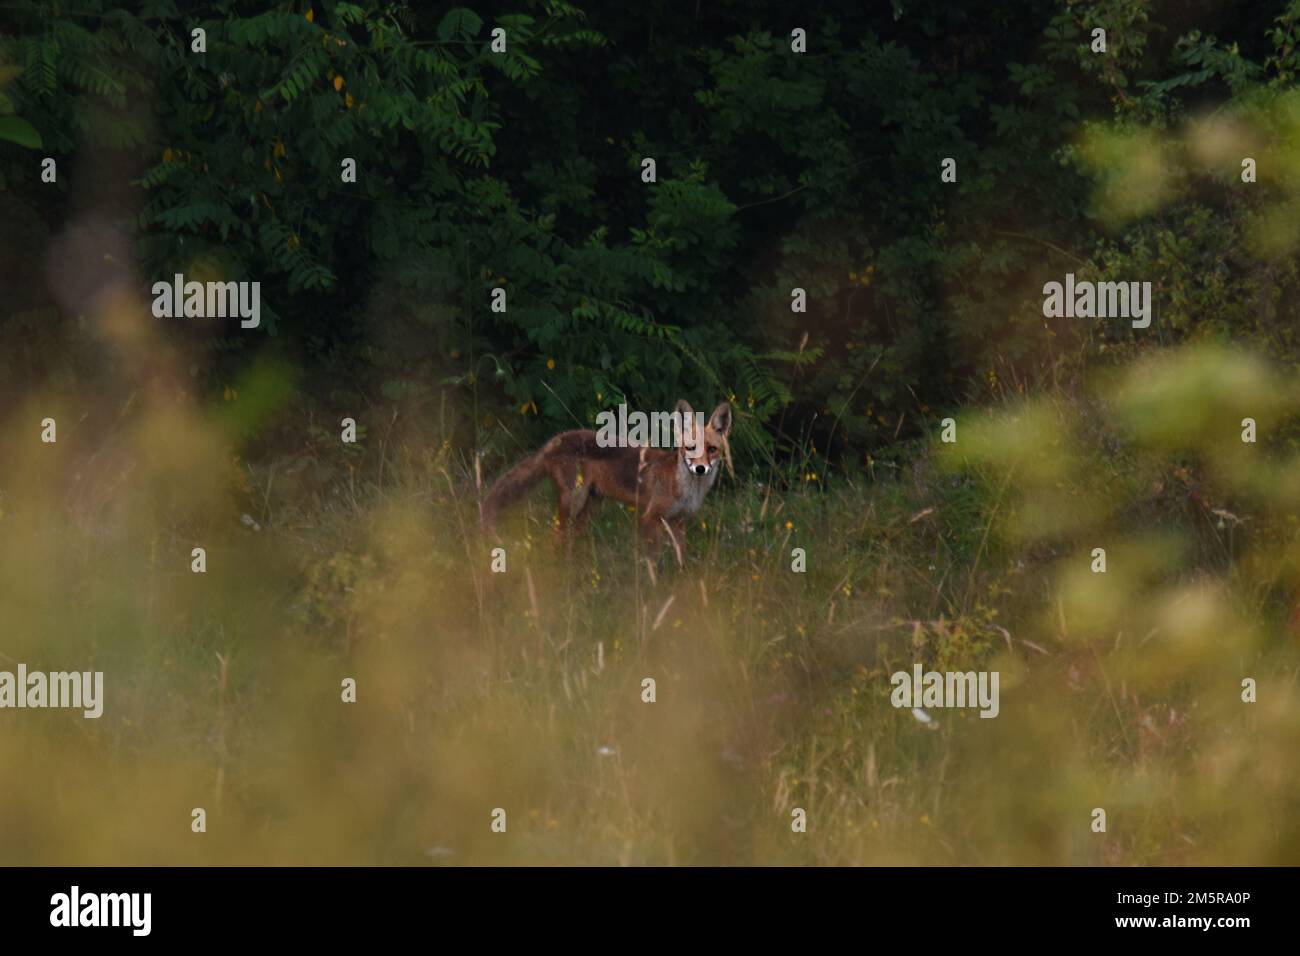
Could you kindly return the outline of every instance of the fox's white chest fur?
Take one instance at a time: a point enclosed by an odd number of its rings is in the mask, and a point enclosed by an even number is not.
[[[708,492],[716,479],[717,469],[716,465],[710,467],[707,475],[699,476],[691,473],[685,462],[679,459],[678,466],[678,482],[679,494],[675,502],[667,512],[667,517],[692,516],[699,510]]]

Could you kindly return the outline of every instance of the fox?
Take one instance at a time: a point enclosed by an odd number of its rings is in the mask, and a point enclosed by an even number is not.
[[[519,462],[493,483],[483,501],[481,514],[484,528],[494,534],[501,510],[526,496],[542,480],[549,477],[557,493],[557,538],[567,540],[585,528],[595,503],[605,497],[636,508],[642,545],[654,552],[661,544],[661,531],[666,526],[680,558],[684,546],[686,522],[698,512],[724,461],[734,477],[728,440],[733,418],[731,406],[726,400],[717,406],[700,428],[690,403],[679,399],[675,411],[681,426],[679,447],[669,448],[603,446],[598,444],[596,431],[586,429],[563,432],[551,438],[535,453]]]

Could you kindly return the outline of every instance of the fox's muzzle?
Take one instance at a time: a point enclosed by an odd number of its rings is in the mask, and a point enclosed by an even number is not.
[[[696,475],[703,476],[707,474],[709,470],[709,464],[698,463],[690,466],[690,470]]]

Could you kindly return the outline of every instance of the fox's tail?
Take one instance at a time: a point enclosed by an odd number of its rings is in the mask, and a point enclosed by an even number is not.
[[[517,464],[493,483],[483,501],[481,511],[484,530],[490,531],[494,529],[499,515],[502,509],[517,501],[525,495],[547,475],[544,449],[523,460]]]

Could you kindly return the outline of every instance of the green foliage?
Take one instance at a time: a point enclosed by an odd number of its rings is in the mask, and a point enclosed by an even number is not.
[[[1158,278],[1159,341],[1250,334],[1295,360],[1293,192],[1287,184],[1297,132],[1291,118],[1300,4],[1181,20],[1135,0],[1064,0],[1053,6],[1005,0],[976,15],[958,0],[808,15],[808,54],[791,52],[785,7],[769,3],[692,18],[661,2],[615,9],[556,2],[426,9],[399,3],[280,4],[255,12],[231,0],[181,6],[167,0],[121,6],[90,0],[73,14],[22,1],[0,11],[0,137],[108,170],[102,197],[130,211],[141,276],[191,275],[261,280],[268,345],[309,370],[302,387],[334,404],[384,399],[414,406],[452,401],[458,445],[512,455],[547,431],[583,424],[619,400],[644,408],[735,399],[742,462],[832,458],[852,472],[891,457],[885,447],[930,433],[944,408],[1059,382],[1086,364],[1142,348],[1144,339],[1120,325],[1044,324],[1040,287],[1068,270],[1096,278]],[[72,214],[69,163],[55,186],[39,183],[28,149],[0,148],[0,193],[14,220],[61,226]],[[1261,183],[1242,191],[1235,157],[1205,153],[1204,116],[1233,120],[1265,158]],[[209,385],[229,381],[267,340],[259,335],[210,339]],[[939,161],[956,159],[958,182],[940,182]],[[191,29],[207,30],[207,53],[191,52]],[[1107,53],[1089,49],[1096,25],[1107,28]],[[656,158],[657,182],[641,182],[642,158]],[[808,312],[791,312],[793,288],[807,291]],[[490,31],[507,30],[506,53],[492,53]],[[343,159],[356,160],[357,183],[341,181]],[[507,311],[490,310],[495,288],[506,290]]]
[[[34,150],[40,148],[42,142],[39,132],[28,122],[19,117],[9,115],[0,117],[0,138]]]

